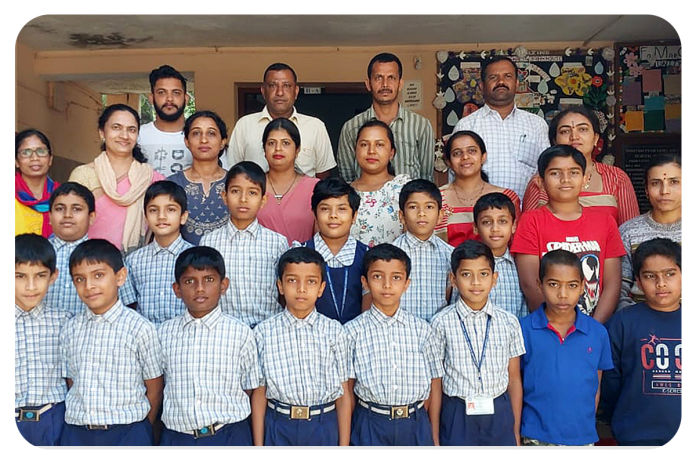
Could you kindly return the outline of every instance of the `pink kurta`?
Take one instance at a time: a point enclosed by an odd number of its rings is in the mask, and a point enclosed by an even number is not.
[[[285,236],[291,245],[294,240],[303,243],[311,238],[314,233],[314,217],[311,207],[311,198],[314,187],[320,179],[312,177],[305,176],[300,179],[295,187],[278,202],[274,197],[272,191],[266,191],[268,198],[264,207],[259,211],[257,218],[260,224]]]

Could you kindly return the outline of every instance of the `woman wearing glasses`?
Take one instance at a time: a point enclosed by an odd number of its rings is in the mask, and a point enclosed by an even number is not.
[[[16,168],[15,183],[15,234],[32,233],[49,237],[52,233],[48,211],[49,207],[48,203],[52,192],[59,184],[48,177],[48,172],[53,160],[50,143],[46,135],[35,129],[27,129],[17,134],[15,140],[15,164]]]

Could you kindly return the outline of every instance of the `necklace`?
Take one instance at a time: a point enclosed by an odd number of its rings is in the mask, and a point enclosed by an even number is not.
[[[462,197],[459,192],[456,184],[452,183],[455,194],[463,206],[471,206],[480,196],[485,186],[485,182],[481,181],[481,185],[479,190],[473,195],[469,197]]]
[[[592,176],[592,171],[593,171],[595,166],[593,162],[589,170],[588,180],[587,181],[583,186],[583,190],[587,190],[589,187],[591,182]]]
[[[278,205],[279,204],[281,203],[282,199],[292,188],[295,184],[297,180],[298,176],[296,172],[293,179],[293,181],[283,194],[278,194],[270,178],[270,175],[268,179],[274,194],[274,197]]]

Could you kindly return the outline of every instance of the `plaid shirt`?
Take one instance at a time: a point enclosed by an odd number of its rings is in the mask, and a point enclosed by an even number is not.
[[[427,322],[399,308],[392,317],[388,317],[373,305],[370,309],[349,322],[344,326],[348,334],[349,348],[348,377],[356,379],[354,390],[356,395],[363,400],[383,405],[404,405],[427,399],[430,394],[431,379],[442,377],[443,371],[441,360],[437,356],[437,341],[434,333]]]
[[[422,241],[407,231],[398,237],[392,244],[405,251],[410,258],[412,266],[410,275],[411,283],[408,289],[401,297],[401,306],[413,314],[427,321],[431,320],[434,314],[447,305],[446,294],[449,281],[450,262],[451,254],[454,248],[433,234],[429,239]]]
[[[332,402],[343,395],[342,383],[348,380],[347,369],[348,344],[343,326],[337,321],[320,314],[315,310],[303,319],[298,319],[287,310],[262,322],[254,329],[259,355],[259,361],[263,378],[262,383],[267,386],[266,397],[291,405],[313,406]]]
[[[244,324],[224,312],[218,307],[202,318],[194,318],[188,311],[162,324],[157,330],[162,346],[165,383],[162,419],[167,428],[180,432],[192,431],[217,422],[225,424],[239,422],[250,415],[250,399],[244,391],[259,387],[260,371],[258,366],[256,345],[252,331]]]
[[[509,359],[525,354],[524,342],[520,326],[517,318],[488,301],[480,311],[472,311],[463,300],[459,299],[457,303],[445,308],[433,318],[432,327],[437,335],[438,343],[438,358],[444,360],[443,392],[447,395],[465,398],[476,396],[497,397],[507,390],[509,381],[508,370]],[[462,328],[464,322],[474,354],[480,359],[488,319],[490,315],[489,335],[481,369],[481,381],[478,380],[478,374]]]
[[[62,360],[67,364],[67,378],[72,379],[74,385],[67,391],[65,422],[76,425],[102,425],[125,424],[142,421],[150,410],[150,404],[146,396],[145,380],[157,378],[162,375],[160,346],[154,325],[138,314],[118,302],[103,315],[97,315],[88,310],[73,317],[65,326],[60,335]]]
[[[346,242],[336,255],[334,255],[318,232],[313,236],[316,251],[321,254],[327,264],[328,267],[335,268],[348,267],[352,265],[354,261],[357,241],[354,237],[349,236]]]
[[[174,281],[174,269],[176,260],[180,253],[193,246],[179,235],[175,241],[165,248],[161,246],[155,241],[127,255],[125,259],[125,264],[128,270],[127,281],[120,289],[120,298],[125,305],[137,302],[137,311],[156,325],[183,313],[186,309],[182,300],[176,297],[172,288]]]
[[[53,246],[56,253],[56,267],[59,272],[57,279],[50,287],[44,301],[48,307],[67,311],[72,316],[85,311],[87,307],[79,297],[72,281],[69,266],[69,259],[71,254],[78,245],[88,239],[87,235],[73,242],[66,242],[54,235],[49,238],[49,241]]]
[[[508,248],[503,255],[499,257],[495,257],[495,270],[498,274],[498,278],[496,284],[492,289],[490,293],[489,298],[495,305],[514,315],[519,319],[528,315],[529,313],[527,305],[519,283],[517,268]]]
[[[229,220],[226,225],[203,236],[199,245],[210,246],[218,250],[224,258],[230,285],[221,300],[222,310],[231,314],[252,328],[261,321],[283,310],[277,301],[278,291],[276,284],[276,265],[279,258],[289,247],[285,237],[264,227],[254,220],[245,230],[238,230]]]
[[[29,406],[35,406],[64,401],[67,389],[65,381],[65,367],[60,358],[60,350],[59,337],[61,329],[69,319],[70,315],[64,311],[48,308],[43,302],[29,311],[25,311],[15,305],[15,408]]]

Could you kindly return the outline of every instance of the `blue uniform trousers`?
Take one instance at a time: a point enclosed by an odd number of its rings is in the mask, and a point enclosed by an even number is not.
[[[17,428],[24,439],[31,444],[35,446],[51,446],[60,444],[60,439],[64,425],[65,405],[63,401],[54,405],[52,408],[40,415],[40,420],[35,422],[29,421],[16,421]],[[41,409],[43,405],[39,406],[29,408],[31,409]],[[16,413],[20,410],[16,408]]]
[[[371,411],[356,403],[353,417],[350,444],[354,446],[434,446],[430,421],[424,406],[416,410],[408,418],[398,419],[392,419],[388,416]]]
[[[89,430],[84,426],[65,424],[60,444],[64,446],[153,446],[153,436],[152,427],[147,418],[142,421],[129,424],[124,424],[110,425],[107,430]]]
[[[197,438],[193,435],[179,432],[164,427],[161,435],[160,446],[253,446],[251,429],[249,417],[247,418],[239,422],[227,424],[220,428],[214,435]]]
[[[440,425],[440,446],[515,446],[516,442],[514,434],[514,418],[508,394],[505,393],[494,399],[494,414],[484,415],[466,415],[466,404],[461,398],[442,395],[442,403]]]
[[[291,419],[286,415],[267,407],[265,415],[264,430],[264,446],[338,446],[338,425],[336,408],[328,412],[311,416],[311,420]]]

